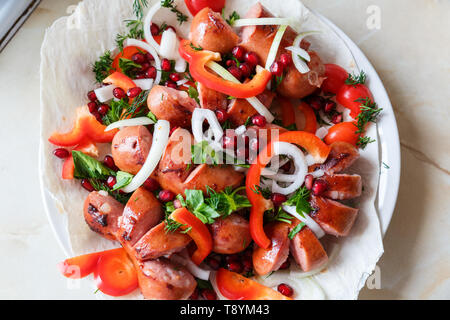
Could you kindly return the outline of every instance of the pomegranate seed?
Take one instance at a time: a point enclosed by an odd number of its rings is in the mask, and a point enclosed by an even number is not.
[[[289,66],[292,62],[292,58],[291,54],[286,53],[282,53],[279,58],[279,62],[285,67]]]
[[[290,297],[292,296],[294,292],[292,288],[288,285],[284,283],[283,283],[279,285],[278,286],[277,288],[280,293],[288,297]]]
[[[228,118],[229,117],[227,112],[226,111],[222,109],[218,109],[217,111],[216,109],[216,115],[219,122],[220,123],[224,123]]]
[[[239,262],[240,258],[237,254],[230,254],[232,255],[227,255],[225,258],[226,263],[229,264],[233,262]]]
[[[97,111],[97,103],[95,102],[89,102],[88,104],[88,108],[90,113],[95,113],[93,112]]]
[[[118,99],[121,99],[126,97],[125,91],[122,89],[117,87],[113,89],[113,96]]]
[[[192,300],[198,300],[199,296],[199,292],[198,288],[195,288],[194,292],[192,294],[189,299]]]
[[[172,65],[171,67],[171,63],[168,59],[164,58],[161,63],[161,66],[162,70],[167,72],[171,71]]]
[[[202,289],[200,293],[202,297],[206,300],[217,300],[217,296],[215,292],[213,290],[209,289]]]
[[[143,64],[145,61],[146,60],[145,55],[139,52],[134,54],[133,53],[131,60],[132,58],[132,61],[138,64]]]
[[[220,260],[217,259],[212,257],[209,257],[206,261],[207,264],[214,270],[218,270],[220,267]]]
[[[97,112],[99,111],[95,111],[91,114],[96,118],[96,120],[101,123],[103,122],[102,116]]]
[[[143,185],[148,191],[153,192],[159,189],[160,187],[159,183],[154,179],[150,177],[143,183]]]
[[[88,191],[90,192],[94,191],[94,189],[90,182],[86,179],[82,179],[81,182],[82,187]]]
[[[176,82],[180,80],[181,80],[181,76],[177,73],[171,73],[169,76],[170,80],[174,81],[172,82]]]
[[[92,90],[93,91],[89,91],[87,94],[88,99],[92,102],[95,102],[97,100],[96,93]]]
[[[285,195],[277,193],[273,193],[271,196],[271,199],[275,206],[281,206],[286,200],[287,202],[287,197]]]
[[[259,64],[259,59],[255,52],[247,52],[245,55],[245,61],[250,65],[254,67],[255,66]]]
[[[320,110],[324,105],[324,98],[320,96],[314,95],[313,96],[309,96],[306,100],[306,101],[312,108],[316,110]]]
[[[151,34],[154,36],[158,35],[160,31],[160,30],[159,26],[153,23],[152,23],[150,27]]]
[[[313,186],[314,181],[314,177],[310,174],[309,174],[305,176],[305,187],[309,190],[311,190]]]
[[[240,46],[237,46],[232,49],[232,53],[235,58],[240,61],[243,61],[246,53],[244,48]]]
[[[144,71],[144,73],[140,73],[136,74],[135,80],[136,79],[145,79],[146,78],[145,73]]]
[[[176,83],[172,81],[169,80],[165,82],[165,86],[166,86],[170,88],[176,89],[178,88]]]
[[[150,66],[146,71],[145,73],[145,77],[148,78],[155,79],[156,77],[157,71],[155,67],[154,66]]]
[[[282,76],[283,72],[283,66],[280,62],[276,61],[275,61],[270,68],[270,70],[273,76],[280,77]]]
[[[288,269],[290,266],[290,261],[288,258],[280,267],[279,269],[282,270]]]
[[[241,273],[243,268],[241,263],[233,261],[227,264],[227,269],[233,272],[240,273]]]
[[[171,25],[167,25],[166,28],[166,30],[170,29],[176,33],[176,29],[172,26]]]
[[[145,57],[148,62],[150,62],[154,61],[154,58],[152,54],[148,53],[147,54],[146,52]]]
[[[241,71],[238,67],[234,66],[231,66],[228,70],[237,80],[241,80],[242,76],[242,72]]]
[[[115,164],[114,160],[111,155],[106,155],[104,158],[103,163],[109,168],[114,171],[118,171],[119,170],[117,166]]]
[[[252,270],[253,268],[252,258],[250,257],[248,257],[243,260],[243,266],[244,272],[248,272]]]
[[[256,115],[252,117],[252,124],[253,124],[259,127],[263,127],[265,126],[267,122],[265,117],[261,115]]]
[[[335,102],[330,100],[326,100],[324,104],[324,110],[327,114],[328,113],[334,110],[336,106],[336,103]]]
[[[234,147],[237,143],[237,136],[228,136],[228,135],[223,138],[223,147],[226,149],[233,149]]]
[[[250,75],[252,71],[251,67],[247,64],[246,63],[242,63],[241,65],[240,63],[239,70],[240,70],[243,77],[244,78],[248,78]]]
[[[110,107],[106,104],[101,104],[98,108],[98,110],[97,110],[100,115],[104,115],[108,112],[109,108]]]
[[[176,199],[173,201],[174,208],[177,209],[181,208],[183,207],[180,200]]]
[[[335,113],[332,117],[332,123],[337,124],[341,122],[342,122],[343,118],[342,114],[338,113],[336,115]]]
[[[312,188],[312,192],[315,196],[319,196],[325,192],[328,187],[327,182],[324,180],[320,179],[316,179],[313,184]]]
[[[59,158],[62,159],[69,157],[70,153],[69,151],[63,148],[58,148],[53,151],[53,153],[54,155]]]
[[[134,98],[139,95],[142,91],[143,90],[139,87],[133,87],[135,88],[130,88],[127,93],[127,96],[130,98]]]
[[[175,194],[172,192],[168,190],[161,190],[158,196],[161,201],[166,202],[173,201],[175,197]]]
[[[150,67],[151,66],[150,63],[146,62],[142,63],[141,66],[140,73],[144,74],[146,70],[148,70]]]
[[[107,180],[107,185],[112,189],[116,183],[116,177],[112,176],[109,176]]]
[[[231,60],[227,60],[226,62],[226,66],[228,67],[232,67],[233,66],[235,67],[237,65],[235,61],[230,59]]]

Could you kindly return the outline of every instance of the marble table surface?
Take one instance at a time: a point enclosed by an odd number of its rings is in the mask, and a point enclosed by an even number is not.
[[[304,0],[305,4],[326,16],[346,32],[363,50],[378,72],[386,87],[395,110],[400,133],[402,157],[401,182],[397,205],[390,226],[384,239],[385,252],[378,264],[380,289],[363,288],[360,297],[364,299],[450,299],[450,240],[449,236],[450,218],[450,92],[450,44],[448,32],[450,28],[450,0]],[[95,298],[91,284],[83,280],[79,286],[69,285],[66,279],[58,274],[55,264],[65,258],[53,235],[44,210],[38,180],[39,106],[39,50],[46,29],[57,18],[66,14],[70,5],[77,4],[77,0],[44,0],[0,55],[0,92],[3,115],[0,119],[0,136],[7,139],[3,145],[9,150],[0,153],[0,172],[3,182],[0,186],[2,205],[0,228],[0,253],[3,262],[0,268],[0,299],[88,299]],[[368,21],[379,11],[380,28],[370,29]]]

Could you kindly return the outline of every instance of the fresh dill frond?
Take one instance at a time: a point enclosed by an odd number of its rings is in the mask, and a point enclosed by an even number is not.
[[[109,76],[110,70],[112,69],[112,65],[113,59],[111,55],[111,52],[108,50],[95,62],[92,68],[93,73],[94,72],[96,80],[98,83],[102,83],[102,82],[105,78]]]
[[[349,74],[348,78],[346,79],[345,84],[350,85],[364,84],[366,80],[367,76],[364,71],[361,71],[360,74]]]
[[[180,25],[182,25],[182,23],[188,20],[188,17],[178,10],[176,5],[174,4],[174,0],[161,0],[161,6],[167,8],[169,8],[171,12],[175,13],[176,15]]]

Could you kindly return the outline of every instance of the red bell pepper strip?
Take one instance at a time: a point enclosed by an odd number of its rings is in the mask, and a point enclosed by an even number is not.
[[[259,247],[268,248],[272,242],[267,236],[263,228],[263,219],[266,208],[263,204],[267,201],[257,189],[260,184],[261,171],[270,161],[273,155],[273,144],[278,141],[296,144],[305,149],[315,159],[317,163],[323,163],[327,158],[330,151],[330,147],[312,133],[301,131],[289,131],[281,134],[277,139],[272,140],[258,156],[256,163],[251,165],[246,178],[246,190],[247,196],[252,206],[250,214],[250,231],[252,238]]]
[[[87,254],[67,259],[57,264],[57,267],[62,274],[64,276],[68,278],[77,279],[85,277],[93,272],[96,266],[102,252],[97,252],[95,253]]]
[[[129,89],[136,87],[136,85],[132,79],[120,72],[116,71],[102,81],[107,84],[112,84],[122,89],[127,93]]]
[[[114,129],[105,133],[106,126],[102,125],[92,114],[90,114],[86,106],[77,109],[77,117],[74,128],[70,132],[64,133],[54,132],[48,140],[54,145],[66,147],[79,145],[83,141],[89,140],[93,142],[104,143],[111,142],[114,136],[118,131],[118,129]]]
[[[298,107],[300,111],[304,114],[305,122],[305,126],[302,131],[304,131],[315,134],[317,130],[317,121],[316,116],[312,108],[307,104],[303,102],[298,106]]]
[[[255,281],[245,277],[237,273],[226,270],[227,269],[220,268],[216,274],[216,281],[218,289],[223,296],[231,300],[293,300],[290,298],[285,296],[278,292]]]
[[[187,40],[183,39],[180,44],[179,49],[180,54],[185,60],[189,62],[189,70],[194,79],[200,82],[209,88],[228,95],[238,98],[248,98],[256,96],[264,91],[271,78],[271,74],[268,70],[262,69],[253,77],[253,79],[245,83],[235,83],[222,78],[207,69],[207,63],[211,61],[221,61],[220,54],[210,51],[205,50],[197,51],[191,47],[191,43]]]
[[[191,258],[194,263],[198,265],[209,255],[212,250],[213,246],[213,242],[212,237],[208,229],[204,223],[199,219],[185,208],[179,208],[173,212],[170,216],[170,218],[184,225],[180,228],[183,230],[188,230],[187,233],[194,241],[197,247]]]
[[[84,141],[82,141],[74,150],[80,151],[84,153],[93,157],[98,157],[98,149],[96,145],[92,142],[88,140]],[[74,170],[75,168],[73,158],[71,153],[70,156],[64,160],[64,162],[62,168],[62,178],[65,179],[73,179],[74,177]]]
[[[295,123],[295,113],[294,108],[290,100],[286,98],[282,97],[281,97],[277,100],[279,100],[281,108],[282,116],[282,122],[284,127],[287,127]]]
[[[145,53],[147,52],[135,46],[127,46],[129,47],[124,47],[122,52],[121,52],[115,57],[113,62],[112,65],[113,70],[123,73],[119,66],[119,59],[122,58],[126,59],[131,60],[134,54],[139,53]]]

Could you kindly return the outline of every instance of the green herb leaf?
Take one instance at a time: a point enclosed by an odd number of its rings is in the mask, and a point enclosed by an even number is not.
[[[202,141],[198,143],[191,146],[192,159],[192,163],[197,164],[203,164],[218,165],[221,161],[220,153],[215,150],[211,147],[207,141]]]
[[[155,124],[158,120],[154,114],[150,111],[149,111],[147,115],[147,117],[151,119]]]
[[[203,49],[201,46],[197,47],[196,47],[191,43],[190,42],[190,47],[195,51],[202,51]]]
[[[186,200],[186,204],[189,210],[190,211],[205,224],[207,223],[210,224],[214,223],[214,219],[220,217],[219,213],[211,207],[205,203],[203,194],[201,190],[192,190],[188,189],[185,190]]]
[[[233,212],[247,207],[251,207],[251,204],[246,196],[238,194],[238,192],[244,190],[245,187],[238,188],[233,191],[230,187],[219,193],[215,192],[211,187],[207,186],[207,191],[210,198],[206,199],[207,204],[213,208],[223,216],[228,216]]]
[[[291,206],[295,206],[296,208],[297,213],[303,216],[306,214],[309,214],[312,210],[312,208],[309,202],[310,192],[306,187],[301,187],[303,188],[298,189],[294,195],[290,197],[287,201],[282,204],[284,205]]]
[[[233,26],[234,22],[239,19],[240,19],[240,15],[235,11],[233,11],[231,15],[230,15],[228,19],[227,20],[225,16],[224,15],[224,8],[222,11],[222,15],[226,21],[229,25]]]
[[[90,179],[88,178],[97,179],[105,179],[112,175],[113,176],[117,175],[115,172],[107,167],[99,161],[87,155],[80,151],[73,150],[72,153],[75,168],[74,173],[74,177],[80,179]]]
[[[189,86],[188,90],[188,94],[192,99],[196,100],[197,103],[200,103],[199,98],[199,94],[196,88],[192,86]]]
[[[367,77],[364,71],[361,71],[360,74],[349,74],[348,78],[346,79],[345,84],[350,85],[364,84],[366,80],[366,76]]]
[[[119,58],[119,67],[125,75],[131,78],[135,78],[137,71],[137,70],[141,68],[142,66],[136,63],[129,59],[121,58]]]
[[[291,230],[288,235],[289,239],[293,240],[292,239],[296,236],[295,235],[300,232],[305,225],[306,224],[302,222],[300,223]]]
[[[112,68],[113,57],[112,59],[111,55],[111,51],[106,51],[103,56],[100,57],[94,64],[92,68],[92,70],[95,74],[96,81],[99,83],[103,83],[102,82],[105,78],[109,76],[109,73]]]
[[[161,6],[169,9],[176,14],[177,18],[178,22],[179,20],[180,25],[182,25],[182,23],[188,20],[188,17],[182,13],[178,10],[176,5],[174,5],[174,0],[161,0]]]
[[[116,175],[116,183],[113,188],[112,191],[114,191],[122,188],[128,185],[132,180],[134,176],[132,174],[122,171],[118,171]]]

